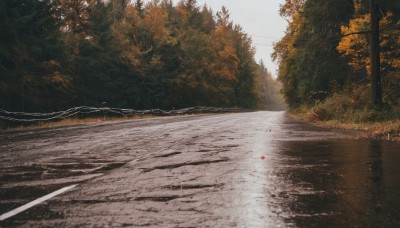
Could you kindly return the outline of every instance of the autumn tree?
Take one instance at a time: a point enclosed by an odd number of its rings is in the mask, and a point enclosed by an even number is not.
[[[351,0],[332,1],[313,0],[301,1],[288,1],[281,7],[281,15],[289,18],[289,24],[285,37],[275,45],[275,51],[272,57],[280,63],[279,79],[283,82],[283,92],[289,105],[293,107],[302,104],[315,102],[316,98],[316,94],[324,93],[326,94],[338,86],[345,84],[347,74],[344,61],[340,57],[336,47],[340,39],[340,26],[349,20],[353,12],[353,5]]]
[[[354,79],[358,82],[368,83],[373,82],[371,86],[371,97],[372,103],[379,107],[381,102],[380,87],[380,76],[382,76],[383,98],[386,102],[392,105],[399,104],[397,96],[400,87],[398,86],[400,79],[397,72],[400,67],[400,53],[398,48],[400,44],[398,37],[398,32],[395,28],[399,21],[399,7],[393,1],[381,2],[379,6],[379,17],[375,17],[374,21],[379,20],[379,39],[375,36],[378,34],[376,30],[377,26],[375,22],[375,32],[372,33],[371,13],[368,2],[361,1],[356,4],[356,12],[348,25],[343,25],[341,29],[342,31],[342,37],[338,49],[342,55],[349,59],[348,63],[352,70],[352,75],[360,75]],[[375,57],[375,61],[370,61],[372,56],[368,48],[372,43],[371,34],[375,34],[374,40],[375,42],[375,52],[379,47],[379,58]],[[375,75],[368,78],[367,75]],[[374,62],[373,66],[374,70],[372,68],[372,62]]]
[[[234,24],[229,15],[229,11],[224,7],[216,13],[206,6],[198,6],[196,0],[182,0],[175,6],[171,0],[138,1],[120,0],[24,0],[20,1],[0,0],[0,22],[2,35],[0,39],[0,101],[1,108],[26,111],[52,111],[74,106],[99,106],[103,101],[114,107],[147,108],[174,108],[198,105],[213,106],[233,106],[250,108],[261,107],[265,108],[266,99],[260,99],[268,90],[271,83],[258,73],[258,65],[254,59],[254,49],[250,38],[239,25]]]

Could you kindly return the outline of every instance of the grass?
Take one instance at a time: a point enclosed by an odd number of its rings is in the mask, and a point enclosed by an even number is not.
[[[78,118],[69,118],[57,121],[43,122],[39,122],[28,124],[23,124],[10,126],[4,125],[0,125],[0,129],[7,130],[18,130],[27,129],[46,128],[50,128],[66,126],[71,126],[85,124],[91,124],[104,122],[117,121],[128,120],[139,119],[143,119],[160,117],[152,114],[147,114],[145,115],[134,115],[127,117],[100,117]]]
[[[360,136],[370,138],[379,138],[394,141],[400,141],[400,121],[390,121],[380,122],[358,123],[343,123],[339,121],[335,120],[329,121],[323,121],[316,123],[321,126],[340,129],[353,130],[361,132]]]
[[[386,105],[379,111],[371,107],[369,103],[368,95],[365,88],[358,88],[352,90],[334,94],[321,102],[317,102],[312,106],[302,106],[294,110],[291,110],[291,115],[298,119],[326,127],[360,131],[362,137],[369,137],[400,141],[400,107]]]

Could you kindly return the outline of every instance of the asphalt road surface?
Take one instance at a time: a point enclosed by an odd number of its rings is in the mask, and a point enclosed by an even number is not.
[[[324,129],[293,120],[283,112],[249,112],[228,114],[183,116],[101,123],[57,128],[0,132],[0,227],[18,226],[33,227],[233,227],[400,227],[400,156],[399,143],[357,138],[357,133],[342,132]]]

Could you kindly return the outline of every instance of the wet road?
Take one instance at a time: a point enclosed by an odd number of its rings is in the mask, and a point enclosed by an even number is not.
[[[40,227],[146,226],[153,227],[233,227],[343,227],[400,227],[400,156],[399,143],[373,140],[357,139],[357,134],[326,130],[292,120],[284,112],[253,112],[244,113],[171,117],[64,127],[52,129],[0,132],[0,215],[45,195],[71,185],[77,186],[36,206],[0,222],[1,227],[15,226]]]

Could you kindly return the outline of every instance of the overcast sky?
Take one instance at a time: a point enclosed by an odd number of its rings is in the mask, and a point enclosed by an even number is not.
[[[276,75],[277,65],[273,63],[270,56],[272,52],[272,44],[280,39],[284,34],[286,27],[286,21],[279,16],[279,5],[283,4],[284,0],[249,0],[245,1],[241,0],[197,0],[198,5],[201,6],[205,4],[213,9],[214,13],[220,10],[223,5],[230,11],[231,20],[236,24],[240,24],[243,29],[253,40],[253,44],[256,48],[256,60],[258,61],[262,59],[266,66],[272,73],[274,75]],[[179,0],[173,0],[176,4]]]

